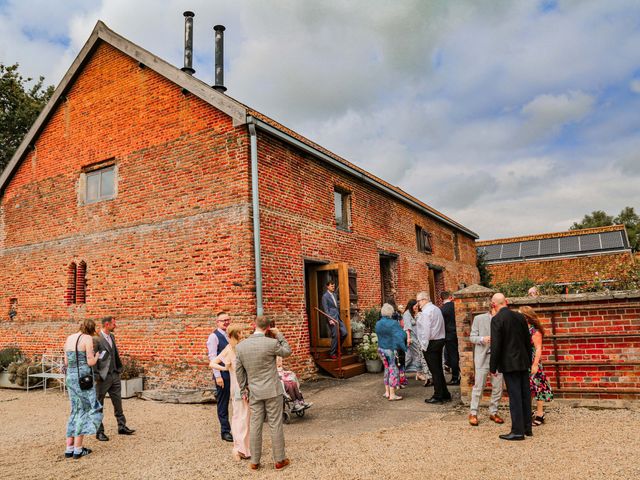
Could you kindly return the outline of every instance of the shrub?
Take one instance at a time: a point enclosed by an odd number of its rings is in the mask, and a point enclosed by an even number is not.
[[[16,347],[8,347],[0,350],[0,371],[4,370],[12,363],[22,358],[22,355],[20,349]]]
[[[373,307],[364,311],[364,321],[365,329],[370,332],[374,332],[376,323],[380,318],[380,309]]]
[[[364,335],[363,338],[362,343],[359,344],[357,348],[358,353],[363,359],[368,360],[373,360],[379,358],[378,351],[378,342],[377,335],[374,333],[368,335]]]
[[[144,370],[142,366],[134,359],[130,357],[122,357],[122,371],[120,376],[122,380],[127,380],[138,377],[142,376]]]

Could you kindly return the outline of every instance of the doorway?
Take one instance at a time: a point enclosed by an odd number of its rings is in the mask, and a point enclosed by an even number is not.
[[[396,302],[398,277],[397,270],[397,255],[382,253],[379,256],[381,289],[381,304],[388,303],[396,307]]]
[[[334,294],[339,304],[340,316],[347,330],[347,337],[342,346],[351,346],[349,275],[347,263],[332,263],[324,264],[317,262],[305,261],[305,275],[306,283],[305,294],[307,301],[307,317],[309,321],[310,343],[313,352],[321,348],[329,349],[331,341],[328,324],[328,320],[322,309],[322,297],[326,290],[326,285],[330,280],[336,284],[336,290]]]

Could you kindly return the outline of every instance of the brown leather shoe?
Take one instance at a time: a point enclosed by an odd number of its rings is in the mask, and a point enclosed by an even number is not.
[[[470,414],[469,417],[469,422],[471,426],[478,426],[479,424],[477,416],[475,415]]]
[[[490,420],[491,420],[498,424],[503,424],[504,422],[504,421],[497,413],[489,416]]]
[[[259,464],[249,463],[249,468],[252,470],[259,470],[261,468],[261,464]]]
[[[279,462],[276,462],[275,465],[275,469],[277,470],[281,470],[290,465],[290,460],[287,458],[286,458]]]

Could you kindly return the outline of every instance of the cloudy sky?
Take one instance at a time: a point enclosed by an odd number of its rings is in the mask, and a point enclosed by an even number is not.
[[[225,24],[225,82],[229,94],[414,195],[480,234],[482,239],[564,230],[591,210],[602,209],[613,215],[628,205],[640,210],[640,0],[455,0],[342,1],[296,0],[248,1],[172,0],[0,0],[0,63],[20,63],[22,73],[36,77],[44,74],[48,83],[58,84],[99,19],[118,33],[177,66],[182,66],[183,10],[195,11],[195,75],[210,84],[213,77],[213,24]]]

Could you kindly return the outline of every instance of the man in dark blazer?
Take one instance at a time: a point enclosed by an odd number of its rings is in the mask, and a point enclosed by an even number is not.
[[[328,317],[324,317],[328,321],[331,338],[331,345],[329,355],[332,359],[337,358],[338,340],[338,330],[340,334],[340,344],[341,346],[347,336],[346,328],[340,316],[340,309],[339,302],[335,294],[336,284],[332,281],[328,281],[326,285],[326,290],[322,298],[322,309]]]
[[[126,426],[126,419],[123,412],[121,393],[121,380],[120,375],[122,371],[122,364],[113,333],[116,327],[116,320],[112,317],[106,317],[101,320],[102,329],[94,339],[94,349],[100,354],[99,359],[94,368],[94,376],[96,379],[96,391],[98,399],[104,410],[104,401],[107,393],[108,393],[114,408],[114,414],[116,418],[118,426],[118,433],[124,435],[131,435],[136,431]],[[100,441],[109,441],[108,437],[104,432],[104,426],[101,422],[95,437]]]
[[[440,295],[444,303],[440,308],[444,319],[445,331],[445,363],[451,370],[452,378],[448,385],[460,385],[460,379],[459,356],[457,333],[456,329],[455,308],[454,299],[450,292],[444,290]]]
[[[531,363],[531,341],[527,321],[520,313],[512,311],[508,308],[506,299],[502,293],[496,293],[491,300],[491,307],[497,312],[491,321],[491,344],[490,367],[491,374],[495,375],[497,371],[503,373],[509,396],[509,405],[512,425],[510,434],[498,435],[502,440],[524,440],[525,435],[532,437],[531,399],[529,384],[529,370]]]

